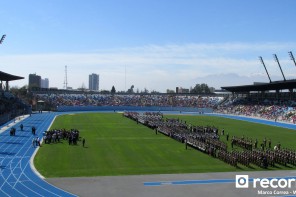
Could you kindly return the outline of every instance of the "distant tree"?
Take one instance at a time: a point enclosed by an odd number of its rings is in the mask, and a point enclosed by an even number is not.
[[[130,89],[127,90],[127,93],[131,94],[134,93],[134,89],[133,91],[134,86],[133,84],[130,88]]]
[[[200,84],[197,84],[192,88],[191,93],[201,93],[201,88]]]
[[[21,96],[25,96],[27,95],[28,87],[26,84],[25,86],[24,86],[20,88],[16,86],[10,88],[10,91],[15,95]]]
[[[153,90],[152,89],[151,94],[160,94],[160,92],[155,90]]]
[[[140,93],[145,93],[145,94],[149,93],[148,89],[146,88],[145,87],[143,91],[142,89]]]
[[[18,86],[12,86],[14,87],[10,87],[10,91],[13,92],[11,93],[18,92],[19,88]]]
[[[116,92],[116,90],[114,86],[112,86],[111,93],[111,94],[115,94]]]
[[[207,84],[203,83],[201,84],[196,84],[194,88],[193,87],[190,93],[199,94],[207,94],[211,93],[211,89],[209,88]]]
[[[105,94],[109,94],[111,92],[108,90],[101,90],[100,93]]]
[[[168,89],[167,88],[166,93],[175,93],[175,91],[173,90]]]

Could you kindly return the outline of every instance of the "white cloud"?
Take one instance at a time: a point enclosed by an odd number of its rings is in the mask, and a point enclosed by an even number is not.
[[[111,89],[113,84],[117,90],[122,90],[133,85],[141,90],[145,88],[149,90],[156,90],[164,92],[167,89],[175,89],[176,86],[188,87],[193,86],[197,83],[204,83],[196,79],[208,81],[209,85],[218,88],[223,84],[228,85],[237,85],[236,83],[242,84],[251,80],[261,77],[263,81],[268,81],[265,71],[257,57],[261,55],[265,57],[265,62],[272,78],[281,74],[278,65],[273,61],[272,53],[279,53],[279,57],[283,68],[284,73],[287,73],[287,78],[295,78],[296,69],[289,57],[287,53],[296,43],[224,43],[196,44],[175,45],[148,45],[139,47],[116,49],[86,53],[67,53],[45,54],[15,55],[4,55],[0,56],[0,60],[2,67],[2,71],[26,77],[25,80],[11,82],[11,85],[16,85],[21,86],[27,84],[27,78],[30,73],[35,73],[50,79],[50,86],[62,88],[65,74],[63,66],[68,65],[68,84],[75,88],[79,87],[83,84],[88,87],[88,76],[91,72],[100,74],[100,89]],[[219,76],[225,75],[231,73],[235,73],[240,76],[236,81],[227,81],[225,77],[219,80]],[[254,75],[254,73],[260,73],[260,75]],[[213,79],[209,81],[206,79]]]

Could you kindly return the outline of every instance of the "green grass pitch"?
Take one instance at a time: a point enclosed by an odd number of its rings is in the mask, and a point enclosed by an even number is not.
[[[68,145],[67,141],[54,144],[43,144],[39,150],[34,160],[35,167],[44,177],[71,177],[94,176],[121,175],[152,174],[187,173],[212,172],[240,171],[245,170],[263,170],[255,165],[250,168],[242,166],[238,168],[233,167],[219,160],[192,148],[185,150],[185,145],[168,137],[161,134],[156,135],[154,131],[125,117],[118,113],[84,113],[80,114],[65,115],[57,117],[51,128],[64,128],[68,129],[75,128],[80,131],[80,136],[86,138],[86,148],[83,148],[81,141],[76,145]],[[220,129],[225,128],[225,133],[229,132],[230,136],[244,136],[253,138],[257,138],[260,144],[264,137],[272,139],[272,146],[280,142],[282,147],[295,148],[296,131],[292,130],[247,122],[228,119],[219,117],[201,116],[170,115],[169,117],[178,117],[194,125],[214,125]],[[269,170],[280,169],[290,169],[295,167],[290,166],[286,167],[278,165],[274,168],[269,168]],[[221,136],[221,140],[226,141],[226,136]]]

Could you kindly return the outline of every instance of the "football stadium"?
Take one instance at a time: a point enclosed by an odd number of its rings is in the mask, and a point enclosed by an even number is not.
[[[206,197],[296,197],[296,61],[294,57],[296,42],[294,22],[296,1],[256,0],[243,1],[197,0],[177,1],[89,0],[85,1],[71,0],[31,0],[1,1],[0,14],[1,18],[0,47],[0,197]]]
[[[240,175],[254,177],[246,180],[251,185],[257,178],[275,177],[282,181],[279,186],[286,186],[284,181],[296,178],[294,171],[296,164],[296,147],[294,141],[296,128],[295,92],[291,91],[296,88],[296,80],[285,80],[256,85],[222,87],[228,94],[104,94],[90,92],[33,88],[27,98],[21,98],[13,94],[7,89],[2,89],[1,104],[1,196],[159,196],[179,196],[183,194],[190,196],[197,194],[215,196],[252,196],[269,191],[235,190],[236,176]],[[10,81],[24,78],[1,71],[0,79],[7,87]],[[273,191],[273,195],[289,195],[282,189]],[[237,186],[244,187],[245,181]],[[29,98],[33,105],[28,104]],[[223,190],[223,195],[218,193]]]

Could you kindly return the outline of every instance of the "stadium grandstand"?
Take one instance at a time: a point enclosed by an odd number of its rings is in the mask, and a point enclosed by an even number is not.
[[[89,111],[102,110],[133,110],[137,108],[142,110],[157,111],[198,111],[211,112],[211,109],[215,107],[224,100],[224,96],[210,95],[199,95],[181,94],[183,95],[175,94],[103,94],[83,92],[64,91],[62,92],[56,91],[42,92],[38,91],[33,93],[34,100],[39,101],[44,101],[43,106],[44,109],[48,109],[60,111],[76,111],[85,110]]]
[[[30,113],[30,105],[26,104],[19,98],[15,95],[12,94],[9,90],[9,81],[24,79],[24,77],[17,76],[0,71],[0,94],[1,92],[0,101],[0,125],[1,125],[13,119],[18,116],[28,113]]]
[[[267,138],[257,147],[257,138],[253,138],[246,136],[239,137],[231,134],[230,141],[228,131],[225,135],[227,142],[220,140],[219,127],[211,126],[192,125],[178,118],[164,118],[161,111],[176,111],[181,113],[185,112],[230,114],[238,116],[248,116],[278,121],[283,121],[292,123],[296,123],[296,94],[294,90],[296,87],[296,80],[288,80],[284,79],[285,80],[251,85],[222,87],[221,93],[203,94],[117,94],[69,90],[47,89],[32,89],[26,94],[26,98],[32,106],[34,110],[65,111],[125,111],[122,115],[155,130],[155,133],[161,133],[178,141],[185,144],[185,149],[192,147],[214,158],[216,158],[234,167],[246,166],[248,169],[253,166],[257,166],[260,168],[266,168],[270,165],[273,169],[276,165],[289,166],[296,166],[296,161],[295,159],[296,151],[284,148],[279,141],[272,151],[271,140]],[[23,102],[21,99],[9,92],[9,81],[21,79],[24,78],[0,72],[1,89],[0,122],[2,124],[16,117],[25,113],[30,113],[31,107]],[[61,130],[44,131],[46,137],[43,136],[46,144],[54,142],[61,137],[55,137],[62,134]],[[54,116],[61,113],[45,113],[31,116],[35,122],[41,116]],[[68,134],[69,144],[76,144],[76,140],[72,141]],[[34,149],[39,139],[34,138],[33,143]],[[224,127],[220,132],[224,137]],[[226,147],[231,143],[231,150]],[[239,152],[238,147],[244,150]],[[70,132],[64,130],[64,134]],[[2,85],[4,80],[6,85]],[[75,130],[76,135],[79,131]],[[257,148],[261,145],[261,149]]]
[[[286,80],[283,71],[282,73],[284,80],[280,81],[271,81],[270,76],[261,57],[261,61],[265,69],[269,79],[270,83],[254,83],[254,85],[220,87],[223,91],[209,94],[178,94],[172,93],[168,94],[162,93],[148,94],[150,93],[136,93],[132,94],[116,93],[116,94],[85,91],[33,88],[21,99],[9,91],[9,81],[24,79],[23,77],[12,75],[4,72],[0,72],[0,79],[1,83],[0,88],[1,93],[0,116],[0,125],[23,113],[28,113],[32,110],[61,111],[100,111],[104,110],[113,111],[131,111],[135,110],[150,111],[184,111],[204,113],[218,113],[239,115],[256,117],[278,121],[283,121],[292,123],[296,123],[296,92],[294,91],[296,87],[296,80]],[[289,52],[291,58],[296,65],[292,52]]]
[[[56,92],[58,91],[37,92],[33,93],[33,100],[38,101],[43,101],[42,105],[45,110],[64,111],[76,111],[117,110],[127,111],[131,110],[164,111],[189,111],[194,112],[209,113],[213,112],[218,113],[249,116],[293,123],[296,121],[296,93],[292,91],[283,91],[288,88],[292,89],[296,88],[296,81],[287,81],[285,82],[274,82],[269,84],[223,87],[222,88],[233,93],[231,94],[194,95],[186,94],[182,95],[176,94],[106,94],[74,92]]]
[[[145,111],[188,111],[205,113],[209,113],[213,112],[218,113],[239,115],[256,117],[278,121],[283,121],[292,123],[296,123],[296,101],[295,103],[296,94],[295,90],[296,86],[296,79],[287,80],[281,70],[283,77],[283,81],[272,81],[267,70],[262,58],[260,58],[269,79],[269,83],[254,83],[254,85],[233,86],[221,87],[222,90],[228,92],[227,94],[215,93],[217,94],[201,94],[199,95],[191,94],[105,94],[92,92],[43,89],[33,90],[33,104],[39,105],[42,109],[58,111],[83,111],[110,110],[135,110],[139,109]],[[291,58],[296,65],[292,52],[289,52]],[[281,68],[276,55],[274,55],[279,67]]]
[[[263,91],[260,89],[262,85],[252,85],[254,86],[228,87],[222,87],[225,89],[232,92],[231,96],[228,94],[224,95],[220,94],[212,95],[193,95],[163,94],[98,94],[71,92],[53,92],[33,93],[33,103],[41,105],[44,110],[63,111],[85,111],[116,110],[127,111],[131,110],[164,111],[187,111],[205,113],[209,113],[213,112],[227,114],[250,116],[294,123],[296,119],[296,103],[293,98],[296,96],[295,92],[268,91]],[[272,89],[273,83],[265,85],[267,89]],[[282,82],[282,88],[285,89],[288,82]],[[251,89],[252,91],[246,91],[246,87]],[[43,101],[40,103],[37,101]]]
[[[234,86],[222,87],[222,89],[231,92],[232,94],[219,105],[215,111],[219,113],[224,113],[237,115],[241,115],[264,118],[265,119],[271,119],[277,121],[283,121],[293,123],[295,124],[296,120],[296,91],[295,93],[296,85],[296,79],[287,80],[282,70],[276,55],[274,55],[276,61],[277,61],[283,77],[283,80],[279,81],[272,81],[264,63],[262,57],[259,57],[269,79],[269,83],[259,83],[252,85]],[[290,50],[289,54],[296,67],[296,63],[293,55]]]

